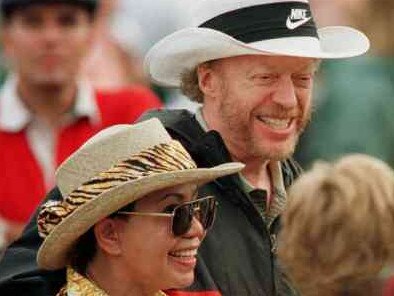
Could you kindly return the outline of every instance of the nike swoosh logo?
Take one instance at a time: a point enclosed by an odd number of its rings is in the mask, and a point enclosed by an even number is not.
[[[310,17],[293,22],[290,18],[291,17],[288,17],[286,23],[286,27],[291,30],[293,30],[301,26],[309,21],[312,17]]]

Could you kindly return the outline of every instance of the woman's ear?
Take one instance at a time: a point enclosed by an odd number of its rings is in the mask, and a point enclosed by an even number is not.
[[[123,228],[120,221],[110,218],[106,218],[95,224],[94,228],[94,232],[96,239],[98,247],[104,252],[110,255],[117,256],[122,253],[121,242],[121,233]]]

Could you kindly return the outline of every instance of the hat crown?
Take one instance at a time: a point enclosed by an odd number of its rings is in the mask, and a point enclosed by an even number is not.
[[[56,171],[56,182],[63,196],[66,196],[90,179],[99,173],[107,170],[122,160],[141,151],[152,147],[159,144],[170,142],[172,139],[161,123],[157,118],[154,118],[134,125],[125,124],[112,126],[99,132],[91,138],[66,160]]]
[[[191,9],[193,10],[192,25],[197,27],[207,21],[215,17],[229,12],[234,11],[245,8],[258,5],[265,5],[279,3],[286,3],[291,2],[298,3],[308,3],[308,0],[295,0],[291,1],[287,0],[204,0],[196,2],[195,1],[196,5]]]

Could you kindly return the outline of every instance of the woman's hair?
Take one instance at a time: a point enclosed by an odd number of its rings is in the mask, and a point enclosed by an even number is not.
[[[94,225],[89,230],[80,237],[79,238],[71,250],[69,256],[69,265],[74,269],[81,274],[86,274],[86,269],[88,265],[94,258],[97,252],[97,241],[94,232]],[[111,214],[108,218],[128,218],[128,216],[121,215],[119,212],[124,211],[133,211],[135,207],[136,202],[132,202],[115,212]]]
[[[97,243],[96,238],[94,232],[94,226],[93,226],[77,240],[76,244],[75,244],[70,252],[70,257],[69,255],[70,260],[69,265],[74,269],[81,274],[86,274],[86,269],[88,265],[93,259],[96,254],[97,250]]]
[[[365,290],[382,268],[392,257],[394,249],[394,174],[390,167],[383,162],[370,156],[354,154],[342,158],[333,164],[320,162],[315,164],[311,170],[300,177],[290,189],[287,210],[283,213],[278,255],[290,277],[304,295],[340,295],[345,292],[349,295],[372,295]],[[343,288],[354,287],[355,291]],[[356,288],[362,288],[361,292]]]

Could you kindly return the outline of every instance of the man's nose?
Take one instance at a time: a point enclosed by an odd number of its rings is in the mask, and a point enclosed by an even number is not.
[[[56,25],[52,24],[47,24],[43,26],[41,32],[41,37],[46,41],[50,42],[52,41],[56,41],[62,38],[64,38],[64,36],[60,27]]]
[[[279,79],[277,87],[273,95],[273,101],[278,104],[288,109],[293,108],[297,106],[297,100],[296,89],[294,85],[294,83],[291,77],[289,76],[283,76]]]

